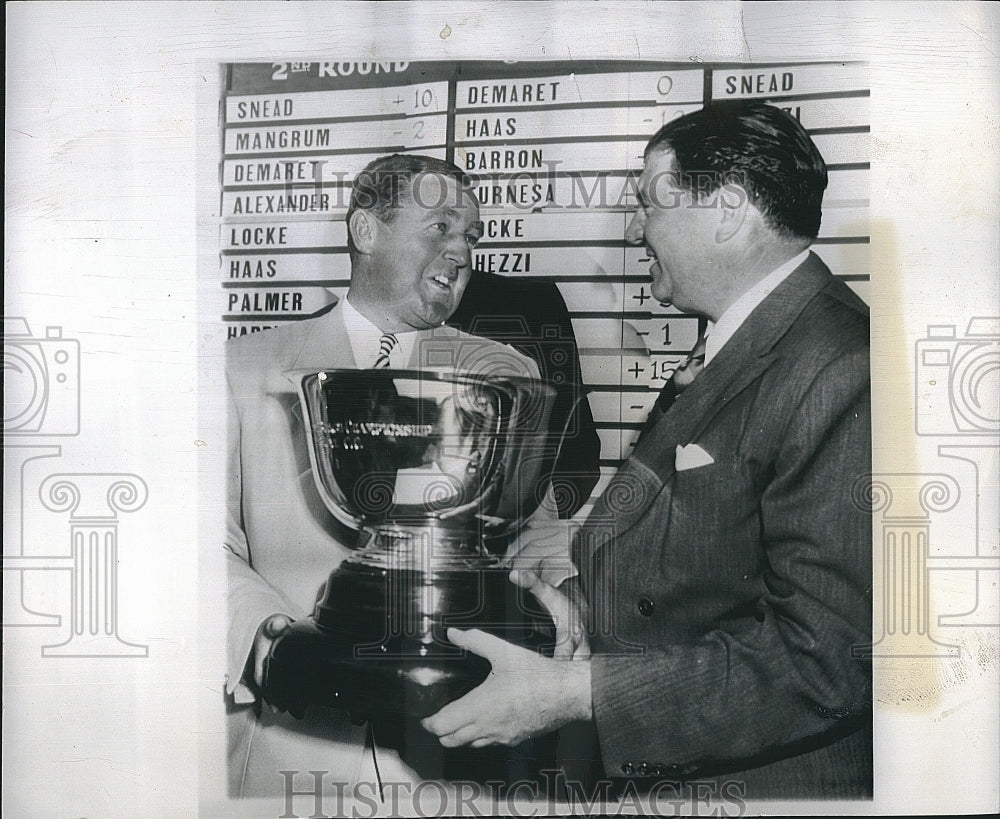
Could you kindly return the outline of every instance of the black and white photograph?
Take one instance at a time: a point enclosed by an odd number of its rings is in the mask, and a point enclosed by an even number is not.
[[[222,272],[230,419],[228,584],[233,793],[277,797],[300,792],[327,765],[323,790],[385,794],[382,776],[411,790],[428,778],[460,783],[470,793],[496,779],[499,793],[592,802],[644,791],[681,800],[692,779],[719,798],[871,798],[871,516],[858,494],[871,472],[868,289],[869,87],[864,63],[704,66],[550,61],[545,63],[283,63],[227,66],[222,198]],[[509,572],[552,617],[548,651],[524,621],[527,602],[509,594]]]
[[[1000,316],[998,312],[997,12],[976,3],[857,4],[569,2],[550,3],[53,3],[9,5],[4,343],[4,810],[15,816],[228,816],[862,815],[991,811],[999,806],[1000,585],[996,505],[1000,458]]]

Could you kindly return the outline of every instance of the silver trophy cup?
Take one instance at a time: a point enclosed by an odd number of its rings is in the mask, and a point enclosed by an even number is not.
[[[542,501],[559,444],[549,439],[549,415],[555,391],[539,381],[511,376],[381,369],[308,371],[289,374],[298,383],[316,488],[330,512],[340,523],[369,534],[366,544],[334,568],[311,618],[297,622],[275,642],[265,664],[265,697],[297,715],[310,703],[343,707],[363,717],[423,717],[478,685],[490,671],[488,661],[458,649],[446,637],[448,627],[480,628],[515,643],[550,654],[556,638],[552,622],[530,594],[511,583],[501,558],[511,538]]]

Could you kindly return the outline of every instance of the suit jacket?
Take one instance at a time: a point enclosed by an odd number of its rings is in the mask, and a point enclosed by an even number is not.
[[[567,307],[556,284],[548,280],[520,277],[512,278],[477,270],[471,277],[458,309],[446,323],[465,332],[507,343],[537,363],[543,380],[555,387],[556,395],[550,419],[550,428],[560,434],[567,431],[554,470],[554,496],[560,517],[567,518],[573,515],[589,497],[599,478],[600,443],[583,383],[578,349]]]
[[[355,780],[364,746],[364,727],[352,725],[346,713],[314,708],[302,722],[287,715],[238,706],[254,699],[242,679],[256,632],[263,619],[280,612],[297,619],[309,614],[328,575],[358,544],[358,536],[339,525],[322,503],[312,475],[296,385],[283,373],[296,369],[356,368],[344,324],[342,304],[322,316],[231,341],[227,348],[227,380],[230,401],[227,549],[229,630],[227,694],[231,694],[230,755],[231,791],[235,794],[284,793],[279,770],[322,770],[341,780]],[[447,326],[420,332],[408,368],[415,369],[444,364],[443,355],[459,370],[482,370],[537,377],[537,369],[531,361],[505,345],[473,337]],[[393,762],[382,758],[383,776]]]
[[[870,665],[852,652],[871,641],[871,516],[852,496],[852,483],[871,469],[868,308],[812,254],[752,312],[751,316],[640,442],[599,501],[573,548],[593,613],[592,691],[595,720],[605,770],[610,776],[741,780],[747,798],[860,798],[871,794]],[[697,444],[715,462],[678,470],[676,447]]]

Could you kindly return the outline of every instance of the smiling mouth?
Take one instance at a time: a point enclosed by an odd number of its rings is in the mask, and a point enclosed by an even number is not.
[[[453,278],[443,274],[439,274],[431,277],[431,280],[441,288],[447,290],[451,290],[454,284],[457,280],[457,278]]]

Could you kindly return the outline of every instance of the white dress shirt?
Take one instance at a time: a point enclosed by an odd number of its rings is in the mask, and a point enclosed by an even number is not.
[[[380,355],[380,340],[385,333],[355,309],[346,295],[344,299],[343,316],[344,324],[358,369],[371,369]],[[397,343],[390,352],[388,368],[403,369],[408,365],[416,340],[417,330],[395,332],[391,334],[397,338]]]
[[[707,366],[761,302],[797,268],[808,256],[810,249],[806,249],[771,272],[735,301],[720,317],[714,324],[710,322],[707,330],[704,366]]]

